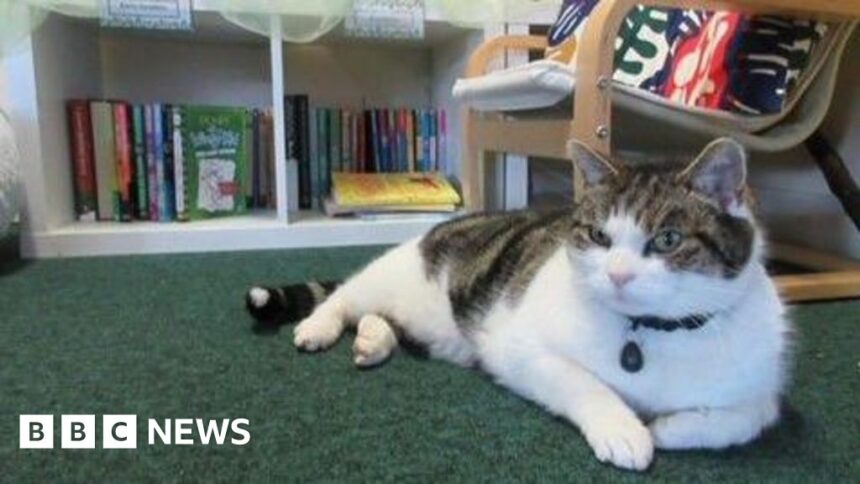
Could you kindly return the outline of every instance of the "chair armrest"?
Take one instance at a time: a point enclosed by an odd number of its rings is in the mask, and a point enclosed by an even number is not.
[[[470,56],[467,63],[465,74],[466,77],[477,77],[485,74],[489,63],[499,54],[509,49],[524,50],[545,50],[548,45],[547,39],[542,36],[530,35],[511,35],[492,38],[484,42],[476,48]]]

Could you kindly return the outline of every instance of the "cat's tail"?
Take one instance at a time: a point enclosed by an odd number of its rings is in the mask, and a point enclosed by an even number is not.
[[[249,289],[246,295],[246,307],[248,311],[259,323],[269,326],[279,326],[287,323],[300,321],[311,314],[315,307],[322,303],[329,295],[333,293],[340,283],[332,281],[320,282],[313,281],[305,283],[276,287],[255,286]]]

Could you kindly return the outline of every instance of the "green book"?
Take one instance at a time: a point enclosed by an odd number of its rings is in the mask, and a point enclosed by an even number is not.
[[[251,120],[250,112],[244,108],[187,106],[182,108],[182,133],[185,185],[183,191],[186,195],[185,206],[189,219],[202,219],[246,212],[247,206],[244,191],[248,159],[248,143],[247,128]]]
[[[113,112],[111,103],[100,101],[94,101],[90,105],[94,145],[98,214],[98,220],[119,220],[119,193],[117,181],[117,174],[116,151]]]
[[[132,111],[133,148],[135,167],[136,191],[136,216],[142,220],[149,220],[149,206],[147,181],[147,169],[145,129],[144,114],[144,108],[140,105],[134,105]]]

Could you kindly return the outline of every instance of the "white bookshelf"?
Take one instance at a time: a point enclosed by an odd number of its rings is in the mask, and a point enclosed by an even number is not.
[[[448,112],[448,170],[455,178],[459,172],[459,114],[449,95],[452,83],[461,72],[471,48],[483,39],[484,32],[444,24],[436,1],[427,1],[425,39],[421,41],[378,41],[346,39],[340,27],[313,44],[282,43],[276,19],[268,38],[245,31],[221,19],[206,1],[194,2],[196,29],[193,33],[148,32],[101,29],[97,22],[52,15],[17,52],[1,60],[0,104],[11,116],[23,157],[24,207],[22,221],[22,254],[29,258],[220,251],[396,243],[421,234],[443,219],[438,216],[420,215],[358,219],[329,219],[316,212],[288,213],[288,185],[283,142],[283,94],[308,93],[312,106],[443,106]],[[72,165],[69,155],[65,101],[70,98],[124,99],[134,103],[163,102],[275,107],[277,186],[278,210],[190,223],[112,222],[83,223],[74,220]]]

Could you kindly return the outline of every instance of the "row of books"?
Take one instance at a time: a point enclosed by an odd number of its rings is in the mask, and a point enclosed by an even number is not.
[[[387,108],[356,110],[320,107],[309,109],[307,96],[287,96],[285,103],[287,148],[287,158],[298,161],[299,197],[299,209],[319,208],[330,195],[333,173],[405,173],[445,171],[447,160],[447,122],[445,110],[438,109]]]
[[[184,106],[161,104],[133,105],[120,101],[74,99],[67,102],[74,183],[76,217],[81,221],[109,220],[120,221],[142,220],[165,221],[197,219],[244,212],[249,206],[273,206],[274,193],[273,172],[274,157],[266,146],[271,145],[270,114],[236,107]],[[267,173],[263,183],[251,183],[259,173]],[[269,141],[251,143],[268,137]]]
[[[250,208],[275,208],[276,202],[274,123],[272,109],[155,104],[135,105],[122,101],[71,99],[67,103],[77,219],[81,221],[110,220],[184,221],[240,213]],[[433,109],[380,109],[352,110],[329,108],[310,108],[307,95],[292,95],[285,98],[286,160],[292,161],[297,190],[290,190],[289,207],[302,209],[323,208],[331,195],[332,173],[401,173],[434,172],[445,168],[446,112]]]

